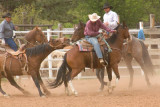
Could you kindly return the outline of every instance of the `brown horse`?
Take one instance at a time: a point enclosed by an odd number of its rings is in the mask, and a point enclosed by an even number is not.
[[[71,50],[67,51],[64,57],[64,60],[58,72],[56,80],[54,82],[50,82],[49,84],[51,88],[55,88],[59,86],[64,82],[66,89],[68,88],[68,81],[70,84],[70,80],[72,80],[78,74],[87,67],[96,69],[99,68],[104,68],[103,65],[101,65],[95,53],[96,52],[80,52],[78,47],[76,44]],[[118,63],[120,62],[121,58],[121,53],[123,42],[123,40],[130,37],[129,34],[127,26],[124,24],[122,25],[120,25],[116,28],[117,32],[113,34],[110,38],[107,39],[107,41],[111,47],[113,52],[109,53],[109,60],[107,68],[107,70],[110,83],[112,79],[111,70],[112,68],[118,79],[120,79],[120,77],[118,69]],[[71,41],[76,41],[84,37],[84,29],[85,25],[82,23],[80,23],[78,27],[75,31],[73,36],[72,37]],[[69,71],[67,72],[66,73],[67,67]],[[106,47],[106,44],[103,45]],[[74,92],[75,94],[77,93],[75,92]]]
[[[47,38],[42,31],[41,28],[37,27],[34,28],[34,29],[29,32],[30,33],[25,34],[23,41],[25,44],[25,48],[28,48],[33,47],[39,44],[47,43],[48,42]],[[5,50],[8,51],[13,51],[10,47],[6,45],[7,46],[0,46],[6,48],[1,50],[0,51],[5,51]],[[16,40],[19,41],[18,37]],[[4,52],[0,52],[2,53]]]
[[[16,87],[18,89],[24,94],[27,94],[27,92],[19,86],[18,85],[15,81],[13,77],[14,76],[20,75],[24,75],[26,74],[31,75],[33,80],[35,84],[38,89],[39,93],[40,96],[44,96],[40,88],[40,86],[42,87],[45,94],[47,95],[51,94],[50,93],[44,85],[39,73],[40,65],[43,60],[53,51],[57,49],[60,49],[69,44],[69,40],[67,39],[62,38],[60,39],[50,40],[50,42],[45,44],[39,45],[31,48],[27,48],[25,51],[25,53],[22,53],[16,56],[13,55],[9,53],[0,54],[0,81],[2,77],[6,77],[12,85]],[[8,96],[2,89],[0,84],[0,91],[4,96]]]

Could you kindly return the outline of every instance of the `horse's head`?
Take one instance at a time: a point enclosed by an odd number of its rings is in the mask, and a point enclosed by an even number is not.
[[[70,39],[64,38],[59,38],[57,39],[50,39],[49,43],[51,47],[53,47],[55,49],[61,49],[66,46],[70,45]]]
[[[121,36],[125,39],[128,39],[126,38],[130,39],[129,29],[128,28],[126,24],[125,23],[124,21],[122,25],[118,24],[117,31],[118,34],[119,32]]]
[[[35,40],[41,44],[43,43],[47,43],[48,42],[47,38],[42,31],[41,28],[37,27],[36,26],[33,30],[34,33],[35,31]]]
[[[75,29],[73,36],[72,34],[71,41],[74,42],[75,42],[79,40],[84,37],[86,36],[84,34],[85,24],[81,22],[77,25],[79,26]]]

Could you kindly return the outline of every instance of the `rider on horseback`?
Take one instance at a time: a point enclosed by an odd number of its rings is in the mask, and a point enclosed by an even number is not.
[[[94,49],[97,55],[97,57],[98,57],[101,64],[104,64],[104,62],[102,54],[100,47],[100,46],[97,39],[101,33],[99,31],[100,28],[106,30],[108,32],[115,32],[115,30],[111,30],[108,28],[101,22],[100,17],[101,16],[99,16],[95,13],[88,15],[89,19],[90,19],[86,24],[85,28],[84,33],[86,40],[94,46]]]
[[[9,13],[7,13],[1,17],[5,19],[1,22],[0,27],[0,39],[2,39],[2,44],[6,44],[5,43],[9,45],[14,51],[17,51],[18,48],[12,37],[13,35],[13,30],[15,30],[15,27],[11,21],[11,14]]]

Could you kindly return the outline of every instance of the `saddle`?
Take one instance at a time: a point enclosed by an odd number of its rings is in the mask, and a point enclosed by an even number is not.
[[[94,62],[93,61],[95,57],[92,52],[94,51],[94,49],[93,45],[88,42],[87,40],[83,39],[79,41],[75,44],[78,46],[79,50],[80,51],[84,51],[91,52],[91,57],[92,61],[91,68],[93,68],[93,64]],[[108,55],[108,47],[107,47],[105,42],[101,40],[103,39],[99,38],[98,41],[100,45],[100,47],[104,60],[107,65],[109,60]]]
[[[0,49],[1,53],[4,53],[0,55],[0,57],[3,63],[0,64],[1,68],[0,66],[1,70],[1,72],[2,70],[4,74],[6,77],[5,67],[6,65],[5,64],[7,57],[13,56],[12,57],[19,60],[20,62],[22,58],[24,55],[26,62],[25,63],[25,67],[22,68],[21,67],[23,74],[27,74],[27,71],[26,73],[27,70],[25,70],[29,68],[26,68],[28,65],[28,60],[26,55],[25,52],[26,45],[24,44],[20,46],[22,47],[18,48],[20,49],[16,51],[16,52],[9,47],[8,45],[4,45],[0,44]]]
[[[88,42],[87,40],[83,39],[82,40],[77,42],[76,44],[78,45],[79,49],[79,51],[94,51],[94,49],[93,45]],[[104,44],[105,46],[105,42],[99,39],[98,40],[98,41],[100,45],[101,48]]]

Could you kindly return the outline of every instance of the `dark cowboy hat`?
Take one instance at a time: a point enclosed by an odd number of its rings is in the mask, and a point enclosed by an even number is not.
[[[113,8],[110,4],[109,6],[109,3],[105,3],[107,4],[104,4],[103,9],[107,9],[108,8],[112,9]]]
[[[3,15],[2,18],[7,18],[5,17],[11,18],[11,14],[9,13],[7,13]]]

